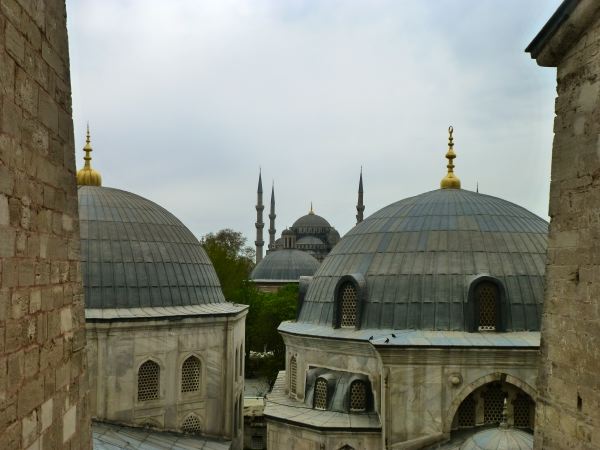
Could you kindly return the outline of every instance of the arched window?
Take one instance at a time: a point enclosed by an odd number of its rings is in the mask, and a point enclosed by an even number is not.
[[[327,408],[327,381],[323,378],[318,378],[316,381],[314,391],[314,408],[324,410]]]
[[[184,361],[182,365],[181,376],[181,392],[183,393],[196,392],[200,390],[201,366],[200,360],[194,356],[190,356]]]
[[[362,381],[355,381],[351,383],[350,390],[350,411],[357,412],[365,411],[367,402],[367,393],[366,384]]]
[[[290,396],[296,397],[296,393],[297,367],[297,361],[295,356],[292,356],[290,360],[289,369],[289,390]]]
[[[138,401],[144,401],[157,399],[159,398],[160,384],[160,366],[155,362],[151,360],[148,360],[139,367],[138,374]]]
[[[458,409],[458,428],[473,427],[476,425],[476,406],[474,397],[472,394],[463,400]]]
[[[356,327],[357,317],[357,303],[358,297],[356,287],[350,282],[346,282],[341,286],[339,291],[340,325],[342,327]]]
[[[239,365],[239,376],[242,377],[243,375],[243,371],[244,357],[245,355],[243,345],[240,345]]]
[[[497,308],[498,304],[498,290],[495,284],[488,282],[481,282],[476,288],[476,299],[478,307],[478,331],[494,331],[497,329],[498,317],[498,312]]]
[[[513,408],[514,426],[520,428],[533,428],[531,422],[531,415],[533,404],[529,396],[522,394],[517,394],[517,396],[513,403]]]
[[[504,399],[506,395],[499,383],[495,383],[490,385],[486,392],[482,396],[484,400],[484,424],[496,423],[500,423],[503,419]]]
[[[181,426],[181,429],[184,433],[197,434],[201,432],[201,421],[195,414],[191,414],[186,417]]]

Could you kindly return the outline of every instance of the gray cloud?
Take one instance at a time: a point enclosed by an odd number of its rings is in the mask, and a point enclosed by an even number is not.
[[[279,231],[307,212],[312,199],[316,210],[344,234],[354,224],[358,171],[364,166],[366,215],[396,200],[436,188],[444,172],[448,124],[454,124],[458,173],[464,188],[473,189],[478,180],[481,191],[513,201],[546,218],[549,185],[555,70],[540,68],[522,51],[561,1],[557,0],[523,0],[355,1],[160,1],[79,0],[67,2],[77,151],[83,146],[85,123],[91,121],[95,167],[102,172],[105,185],[129,190],[152,199],[177,215],[198,236],[227,226],[244,232],[251,242],[254,238],[254,206],[258,167],[262,165],[265,188],[275,179]]]

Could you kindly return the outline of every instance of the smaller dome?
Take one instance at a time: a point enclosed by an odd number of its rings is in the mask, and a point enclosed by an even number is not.
[[[291,230],[286,228],[282,233],[282,236],[287,236],[294,235],[294,232]]]
[[[518,429],[499,426],[501,427],[493,428],[478,432],[465,441],[459,448],[459,450],[531,450],[533,447],[533,435],[524,431]]]
[[[305,236],[298,240],[297,240],[296,244],[299,245],[324,245],[324,243],[318,238],[314,236]]]
[[[310,227],[317,228],[331,228],[330,224],[327,220],[320,216],[315,214],[313,212],[308,214],[301,217],[294,222],[292,226],[293,229]]]
[[[283,249],[269,252],[264,259],[255,267],[251,274],[250,278],[255,281],[298,281],[301,276],[312,276],[316,271],[320,265],[319,261],[306,252],[294,249]]]

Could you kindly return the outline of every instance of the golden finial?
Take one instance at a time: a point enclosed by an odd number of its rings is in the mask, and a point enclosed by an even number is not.
[[[86,143],[83,149],[85,153],[84,160],[84,168],[80,169],[77,173],[77,185],[101,186],[101,176],[99,172],[91,168],[91,157],[90,153],[93,151],[91,145],[89,126],[89,122],[87,125],[86,138]]]
[[[448,171],[446,176],[441,180],[440,187],[443,189],[460,189],[461,186],[460,179],[454,175],[453,169],[455,168],[453,161],[456,155],[453,149],[454,144],[453,141],[453,128],[451,125],[448,129],[449,135],[448,150],[445,156],[448,160],[448,163],[447,167]]]
[[[313,215],[315,214],[313,208],[313,204],[311,200],[311,204],[309,214]]]

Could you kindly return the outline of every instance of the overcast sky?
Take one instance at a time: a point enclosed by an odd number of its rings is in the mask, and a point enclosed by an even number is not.
[[[363,165],[367,216],[394,201],[437,188],[445,172],[448,125],[455,126],[456,172],[466,189],[474,190],[478,180],[481,192],[508,199],[547,219],[556,69],[538,67],[523,50],[558,6],[561,0],[366,0],[362,1],[270,0],[67,0],[77,167],[82,165],[86,120],[92,129],[93,165],[102,173],[104,185],[131,191],[157,202],[178,217],[198,236],[227,227],[240,231],[253,243],[257,176],[261,165],[267,208],[271,181],[275,180],[278,234],[309,210],[310,204],[344,235],[355,223],[358,175]]]

